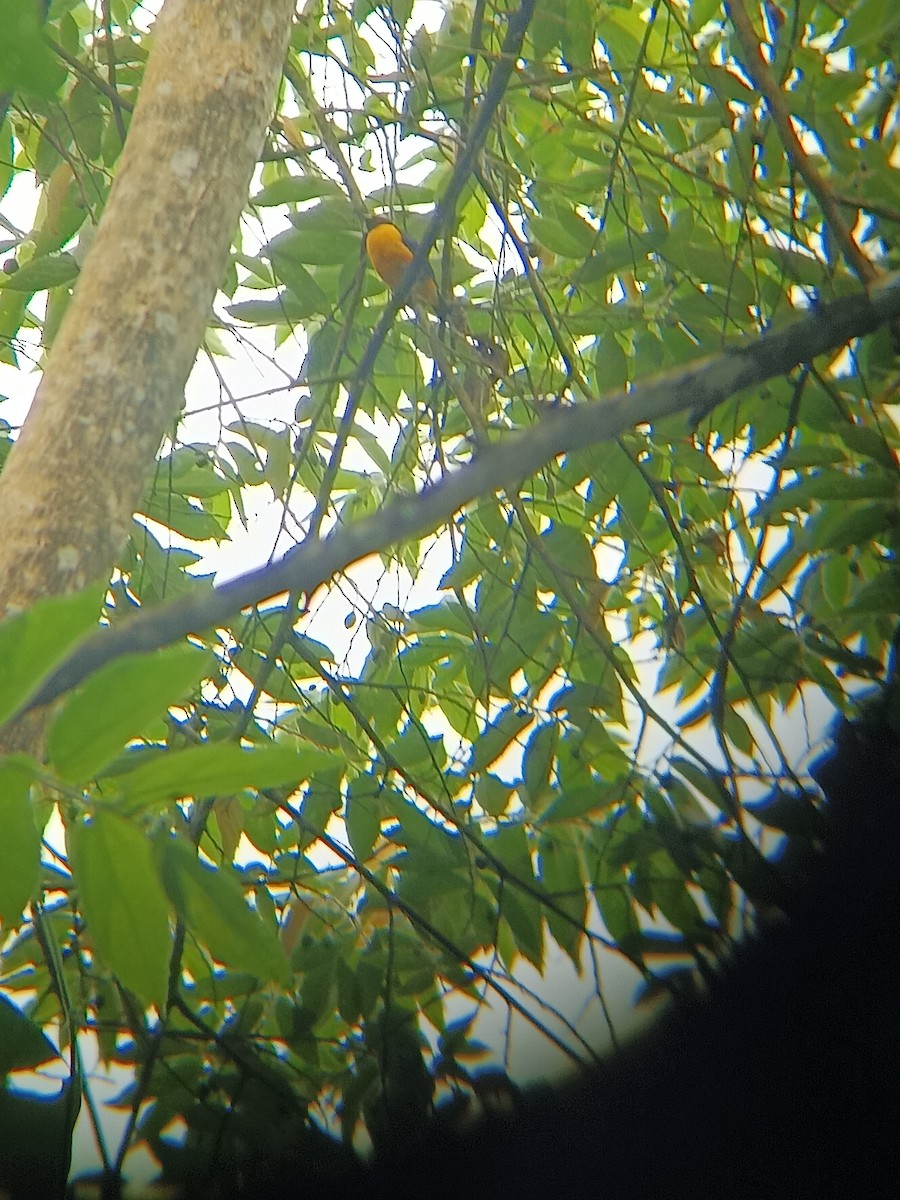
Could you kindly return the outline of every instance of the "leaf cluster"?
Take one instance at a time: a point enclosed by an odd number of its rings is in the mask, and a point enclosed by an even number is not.
[[[336,579],[347,628],[319,621],[311,597],[280,596],[156,655],[116,660],[69,695],[52,718],[43,762],[20,755],[0,763],[0,988],[0,1020],[12,1030],[3,1074],[46,1062],[50,1026],[93,1034],[104,1063],[128,1067],[126,1147],[145,1140],[173,1178],[193,1167],[240,1169],[241,1149],[309,1136],[311,1112],[352,1140],[361,1121],[376,1141],[450,1091],[471,1091],[482,1049],[469,1028],[489,996],[577,1055],[578,1034],[515,982],[523,961],[543,972],[555,947],[581,972],[608,949],[634,963],[650,993],[722,947],[747,919],[747,906],[778,904],[785,880],[769,853],[781,840],[814,841],[819,815],[797,732],[806,700],[823,693],[838,711],[885,669],[900,600],[895,367],[887,332],[734,399],[694,423],[677,417],[566,455],[516,488],[498,486],[435,534],[382,555],[373,580]],[[323,529],[337,530],[469,462],[479,445],[539,421],[549,406],[594,399],[784,322],[795,312],[857,288],[852,264],[753,83],[745,50],[718,4],[537,3],[508,87],[456,204],[443,201],[506,37],[506,8],[455,0],[428,29],[409,5],[314,1],[303,6],[293,31],[281,96],[204,350],[219,393],[201,439],[194,411],[160,453],[154,484],[105,593],[47,601],[0,628],[0,716],[11,717],[98,620],[115,624],[164,599],[209,588],[205,552],[229,539],[259,505],[278,510],[282,547]],[[69,71],[56,90],[17,91],[0,129],[0,193],[27,174],[41,193],[32,229],[4,224],[0,360],[18,369],[50,347],[114,173],[149,51],[139,4],[52,3],[45,43]],[[896,265],[900,194],[891,161],[897,28],[888,5],[862,2],[846,18],[815,0],[799,0],[781,25],[757,29],[763,58],[830,193],[874,265]],[[437,209],[441,235],[431,263],[453,320],[405,309],[380,330],[388,294],[363,257],[364,217],[378,209],[418,236]],[[271,373],[263,396],[236,369],[245,353]],[[370,373],[360,373],[375,331],[383,339]],[[189,1129],[180,1147],[168,1135],[176,1117]],[[21,31],[23,56],[38,34]]]

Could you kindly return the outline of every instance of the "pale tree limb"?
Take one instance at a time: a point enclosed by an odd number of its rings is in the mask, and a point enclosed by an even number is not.
[[[289,36],[295,0],[168,0],[154,28],[153,49],[112,190],[31,410],[0,481],[0,615],[21,611],[38,598],[77,591],[109,574],[144,495],[162,438],[182,410],[184,386],[200,346],[272,110]]]
[[[406,539],[424,536],[449,521],[467,503],[480,496],[516,486],[557,457],[617,437],[631,427],[681,413],[703,414],[743,389],[764,382],[900,318],[900,274],[894,274],[865,293],[841,298],[782,328],[671,372],[640,382],[629,392],[613,393],[594,402],[567,407],[548,407],[541,420],[525,431],[511,434],[487,448],[479,449],[470,463],[416,494],[400,495],[371,517],[334,529],[326,538],[309,537],[280,560],[221,585],[155,608],[88,638],[30,699],[31,707],[50,702],[103,665],[126,653],[147,653],[186,636],[226,623],[236,612],[282,592],[311,593],[352,564]]]

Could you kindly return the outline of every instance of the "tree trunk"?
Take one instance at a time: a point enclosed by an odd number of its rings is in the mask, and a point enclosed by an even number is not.
[[[295,0],[168,0],[154,30],[153,48],[114,185],[30,413],[0,481],[0,615],[21,611],[40,597],[71,592],[107,578],[142,499],[160,442],[180,411],[185,383],[200,345],[271,112],[287,45]]]

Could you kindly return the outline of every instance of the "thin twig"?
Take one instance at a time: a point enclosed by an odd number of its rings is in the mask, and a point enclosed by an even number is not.
[[[842,213],[838,202],[803,147],[797,133],[783,93],[769,70],[745,6],[742,0],[730,0],[728,10],[736,33],[744,52],[745,60],[741,64],[756,87],[765,98],[787,154],[817,200],[824,216],[851,269],[866,285],[872,285],[879,277],[879,272],[858,245]]]

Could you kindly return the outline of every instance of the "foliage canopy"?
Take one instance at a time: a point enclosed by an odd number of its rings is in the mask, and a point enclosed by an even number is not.
[[[103,1061],[135,1070],[121,1103],[131,1115],[110,1167],[143,1140],[175,1177],[191,1162],[229,1164],[243,1142],[296,1137],[308,1110],[336,1108],[345,1138],[426,1113],[437,1083],[466,1089],[481,1052],[470,1025],[491,995],[581,1057],[587,1047],[514,980],[519,961],[543,969],[552,942],[583,970],[605,946],[629,958],[651,987],[672,983],[666,963],[717,950],[755,904],[778,900],[761,829],[813,836],[817,815],[798,728],[813,693],[844,709],[856,687],[882,676],[900,603],[894,361],[887,329],[692,418],[688,411],[564,456],[515,487],[500,481],[429,537],[401,542],[316,596],[279,595],[153,655],[120,657],[70,692],[51,722],[43,765],[22,754],[0,762],[0,976],[4,1074],[55,1056],[43,1030],[91,1032]],[[114,626],[138,609],[209,588],[203,556],[266,511],[280,552],[316,533],[341,530],[444,477],[492,442],[540,422],[551,406],[583,403],[785,324],[799,311],[855,291],[896,262],[900,198],[896,160],[898,15],[887,2],[767,4],[764,14],[705,0],[644,4],[539,0],[513,61],[503,57],[507,7],[467,0],[440,5],[309,2],[297,13],[280,96],[183,422],[161,450],[154,483],[106,592],[103,617]],[[0,130],[0,189],[29,175],[40,195],[32,228],[3,219],[0,360],[22,371],[52,343],[108,192],[151,48],[144,5],[53,0],[43,39],[25,22],[20,57],[0,82],[14,94]],[[11,716],[98,617],[94,595],[50,599],[0,628],[0,711]],[[411,235],[440,234],[431,259],[451,320],[403,308],[380,326],[388,296],[361,253],[364,218],[385,210]],[[179,1116],[190,1131],[184,1145],[168,1136]],[[507,63],[502,96],[489,89]]]

